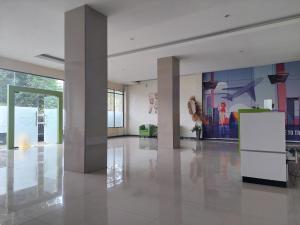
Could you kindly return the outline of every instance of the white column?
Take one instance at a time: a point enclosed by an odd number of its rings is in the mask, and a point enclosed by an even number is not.
[[[86,5],[85,5],[65,13],[65,105],[66,121],[64,145],[64,164],[65,170],[80,172],[82,173],[91,172],[106,168],[107,160],[107,17]]]
[[[157,63],[158,81],[158,147],[161,148],[172,148],[172,149],[180,147],[180,111],[179,104],[180,90],[179,67],[179,60],[174,57],[159,58]]]

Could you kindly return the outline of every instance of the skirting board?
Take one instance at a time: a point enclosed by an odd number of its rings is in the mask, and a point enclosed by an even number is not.
[[[270,180],[257,178],[247,177],[242,177],[242,181],[246,183],[249,183],[258,184],[271,186],[282,187],[286,188],[287,186],[287,182],[281,181]]]
[[[213,138],[207,138],[209,139],[204,138],[199,140],[202,141],[215,141],[232,142],[238,142],[238,139],[229,139]],[[126,134],[124,135],[120,135],[108,136],[108,138],[112,138],[125,137],[141,137],[138,135],[134,135]],[[181,136],[180,138],[182,139],[197,140],[196,137],[185,137]],[[158,138],[155,136],[151,137],[149,137],[149,138]],[[143,137],[144,138],[148,138],[148,137]]]
[[[228,138],[230,139],[224,138],[204,138],[199,141],[214,141],[227,142],[231,143],[229,142],[234,142],[238,143],[238,139],[232,139]],[[125,137],[141,137],[138,135],[133,135],[127,134],[129,135],[125,135],[109,136],[108,138]],[[196,138],[194,137],[184,137],[182,136],[179,138],[183,139],[196,140]],[[299,144],[300,142],[298,141],[286,141],[287,144]],[[153,138],[157,138],[155,135],[154,137],[150,137]],[[146,138],[148,137],[143,137]]]
[[[139,137],[141,136],[137,135],[117,135],[113,136],[108,136],[108,138],[112,138],[127,137]],[[196,138],[194,137],[180,137],[180,139],[185,139],[196,140]],[[142,137],[140,138],[157,138],[157,136],[152,136],[150,137]],[[203,138],[202,140],[204,140]]]

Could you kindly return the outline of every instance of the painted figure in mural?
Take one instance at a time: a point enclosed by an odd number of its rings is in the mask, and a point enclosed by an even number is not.
[[[219,119],[219,136],[223,138],[226,137],[227,132],[226,129],[229,122],[227,115],[226,117],[227,111],[227,106],[226,102],[221,102],[219,106],[218,105]]]
[[[157,110],[158,111],[157,109],[158,105],[157,106],[158,100],[158,94],[156,93],[150,93],[148,97],[149,101],[149,109],[148,113],[151,114],[157,114]]]
[[[219,125],[221,125],[222,126],[226,124],[226,119],[227,107],[225,102],[221,102],[218,108],[219,114]]]

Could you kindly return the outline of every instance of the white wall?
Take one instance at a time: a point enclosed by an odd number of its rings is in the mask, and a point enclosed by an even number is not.
[[[137,135],[139,125],[146,124],[157,124],[157,114],[148,114],[149,105],[148,98],[149,93],[153,93],[157,92],[157,80],[152,80],[150,81],[144,81],[139,84],[131,85],[130,84],[127,88],[127,134],[132,135]],[[195,74],[193,75],[189,75],[181,76],[180,81],[180,116],[181,136],[186,137],[195,137],[195,134],[190,131],[194,125],[194,124],[188,112],[187,105],[190,96],[196,96],[196,99],[202,104],[202,74]]]
[[[157,92],[157,80],[152,80],[150,81],[145,81],[135,85],[129,85],[127,88],[127,108],[128,112],[127,119],[127,134],[132,135],[138,135],[138,127],[143,124],[153,124],[157,125],[157,114],[149,114],[148,111],[149,109],[148,94]]]
[[[180,81],[180,114],[181,132],[181,136],[186,137],[196,137],[195,133],[192,133],[191,130],[195,123],[192,121],[191,116],[188,112],[187,104],[189,99],[191,96],[195,96],[197,101],[199,101],[201,106],[202,104],[202,74],[195,74],[197,75],[182,76],[181,80]]]
[[[35,75],[50,77],[63,80],[64,78],[64,71],[50,68],[33,64],[16,60],[3,57],[0,57],[0,68],[3,69],[27,73]]]

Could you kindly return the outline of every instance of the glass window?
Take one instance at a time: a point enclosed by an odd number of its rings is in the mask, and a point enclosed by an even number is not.
[[[116,91],[114,90],[108,89],[108,127],[112,128],[119,127],[124,127],[124,93],[120,91]]]
[[[108,92],[108,113],[107,117],[108,121],[108,127],[114,127],[114,93]]]
[[[123,127],[123,116],[124,118],[123,113],[123,94],[119,94],[115,93],[115,127]]]

